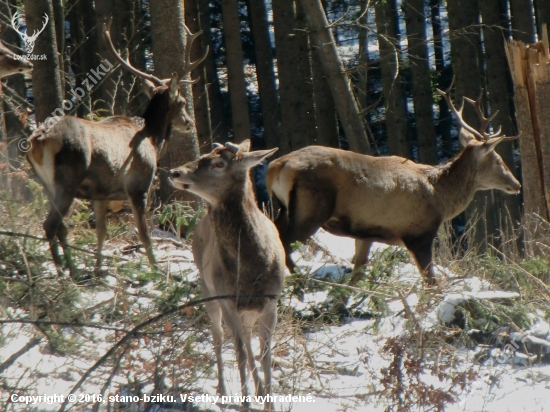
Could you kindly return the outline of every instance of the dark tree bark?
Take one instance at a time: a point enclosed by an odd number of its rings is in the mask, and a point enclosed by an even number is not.
[[[74,0],[71,4],[69,12],[69,18],[71,30],[71,35],[73,62],[72,66],[75,77],[75,86],[86,90],[82,83],[89,71],[97,66],[97,60],[95,57],[95,46],[97,42],[95,26],[95,11],[92,3],[82,0]],[[91,96],[87,92],[78,109],[77,113],[79,117],[88,117],[91,113]]]
[[[156,0],[150,3],[151,23],[151,29],[153,44],[153,58],[155,73],[159,78],[169,78],[173,72],[183,73],[184,65],[184,54],[187,41],[184,25],[184,14],[183,3],[170,0]],[[199,150],[196,130],[194,129],[185,135],[173,130],[168,148],[160,161],[160,195],[162,202],[166,203],[173,199],[194,200],[193,196],[183,191],[176,192],[168,180],[168,170],[198,158]],[[184,94],[187,101],[187,110],[191,117],[194,113],[192,90],[187,85],[184,89]],[[165,29],[170,26],[170,30]]]
[[[313,46],[321,57],[322,66],[339,114],[350,148],[355,151],[362,153],[370,152],[370,147],[363,122],[363,117],[354,95],[350,82],[345,72],[343,64],[339,56],[334,38],[330,30],[327,18],[320,0],[300,0],[307,19]]]
[[[537,31],[540,39],[542,39],[542,24],[545,23],[550,27],[550,1],[546,0],[534,0],[537,26]]]
[[[94,112],[101,117],[106,117],[114,114],[114,109],[117,85],[123,70],[119,69],[114,71],[100,84],[95,88],[92,94],[93,108]],[[115,0],[95,0],[96,28],[96,33],[100,33],[103,22],[108,21],[115,9]],[[97,43],[96,47],[97,59],[101,59],[112,55],[103,37],[97,34],[96,39]],[[121,50],[120,37],[116,25],[111,25],[111,37],[114,45],[117,50]],[[124,57],[124,52],[120,54]]]
[[[535,24],[532,6],[532,0],[510,0],[510,10],[512,26],[512,35],[515,40],[520,40],[526,43],[534,43],[536,40]]]
[[[448,0],[449,27],[451,32],[451,54],[454,72],[456,76],[455,98],[457,102],[464,96],[476,99],[480,94],[482,86],[483,74],[479,64],[481,60],[480,32],[477,28],[479,23],[479,13],[477,0]],[[482,252],[486,251],[487,247],[488,234],[495,233],[495,215],[490,192],[478,191],[466,212],[467,222],[475,228],[472,238],[473,246],[477,247]],[[466,108],[464,115],[464,120],[474,127],[479,127],[479,122],[473,110]]]
[[[264,0],[248,0],[248,6],[251,28],[254,40],[256,59],[256,70],[263,118],[265,142],[267,148],[280,147],[281,127],[281,123],[280,111],[275,80],[272,45],[270,39],[266,8]]]
[[[446,69],[444,57],[443,32],[441,21],[440,8],[440,4],[441,0],[430,0],[431,16],[431,21],[434,39],[434,49],[436,72],[440,75],[438,87],[445,87],[449,84],[451,80],[449,75],[451,71]],[[442,148],[442,153],[443,157],[450,158],[454,156],[455,152],[451,134],[452,120],[450,112],[445,99],[440,98],[438,102],[439,114],[436,126],[437,134],[441,136]]]
[[[54,23],[51,19],[46,26],[43,32],[37,37],[33,54],[40,55],[46,55],[47,60],[38,60],[34,61],[33,75],[32,79],[36,121],[43,122],[57,109],[62,107],[63,98],[60,74],[60,68]],[[53,8],[51,0],[44,0],[40,1],[29,1],[25,2],[25,12],[26,16],[27,30],[31,33],[42,28],[44,20],[43,17],[46,14],[53,17]]]
[[[206,74],[204,65],[200,65],[192,71],[192,78],[199,80],[192,86],[194,101],[195,120],[197,129],[198,140],[201,153],[210,153],[212,145],[212,132],[210,122],[206,84]],[[191,32],[195,33],[201,30],[199,18],[199,12],[197,0],[185,0],[185,21],[187,26]],[[198,40],[192,50],[191,61],[197,60],[204,54],[205,50],[203,50],[202,44]],[[208,36],[210,33],[204,33],[203,36]]]
[[[486,76],[490,110],[491,113],[500,112],[493,122],[493,129],[498,129],[495,125],[500,125],[505,135],[511,136],[517,133],[514,126],[510,102],[511,84],[502,30],[497,28],[501,25],[501,20],[499,3],[492,0],[479,0],[480,11],[483,19],[483,31],[486,71]],[[509,235],[512,230],[517,229],[521,220],[521,208],[519,196],[507,195],[500,191],[494,191],[493,195],[496,201],[494,212],[498,212],[498,218],[500,229]],[[518,177],[518,171],[514,159],[513,142],[502,142],[496,149],[514,175]]]
[[[295,0],[296,20],[296,27],[295,34],[298,47],[298,59],[297,64],[301,83],[302,103],[302,108],[304,112],[304,139],[308,145],[314,144],[316,137],[315,116],[311,56],[311,51],[307,26],[306,17],[299,1]]]
[[[64,5],[62,0],[52,0],[52,7],[53,5],[56,37],[58,56],[60,63],[61,72],[60,72],[62,95],[66,96],[71,87],[70,82],[69,73],[70,63],[65,52],[65,14]]]
[[[306,126],[306,111],[302,102],[304,98],[298,65],[299,57],[299,45],[295,34],[296,17],[294,5],[294,0],[280,0],[272,3],[275,34],[275,39],[279,86],[282,134],[280,156],[303,147],[308,145]]]
[[[397,8],[395,0],[377,1],[375,8],[379,47],[383,90],[385,101],[385,109],[386,125],[388,144],[388,153],[406,157],[411,157],[407,136],[407,113],[404,96],[401,84],[401,77],[399,74],[399,47],[397,42],[399,33],[397,18]]]
[[[438,161],[434,123],[433,102],[433,93],[431,85],[431,76],[426,34],[426,21],[424,13],[424,0],[407,0],[405,4],[406,16],[406,23],[410,69],[412,76],[412,89],[416,127],[418,157],[419,163],[436,164]]]
[[[238,10],[238,0],[222,0],[223,33],[225,41],[228,78],[230,99],[231,103],[232,123],[234,138],[235,142],[240,142],[246,139],[250,139],[250,124],[244,67],[239,15]]]
[[[228,138],[228,122],[225,115],[222,101],[222,97],[219,78],[213,53],[213,47],[210,36],[212,28],[210,18],[209,5],[209,0],[198,0],[200,25],[205,34],[201,38],[203,50],[207,47],[211,50],[203,64],[206,72],[206,81],[208,92],[208,99],[210,111],[210,119],[212,131],[212,140],[224,143]]]
[[[335,103],[324,72],[322,67],[321,58],[315,49],[312,55],[313,59],[312,70],[313,68],[313,88],[315,104],[316,139],[315,144],[331,147],[339,148],[339,134]]]
[[[116,37],[118,41],[118,46],[122,56],[127,57],[130,55],[129,47],[131,39],[135,36],[135,20],[136,22],[135,3],[133,0],[115,0],[115,9],[118,11],[114,14],[113,29],[113,36],[116,32]],[[127,71],[122,70],[118,77],[118,82],[116,90],[114,105],[114,114],[123,115],[132,115],[135,113],[129,113],[128,108],[130,100],[130,95],[136,79],[132,74]]]

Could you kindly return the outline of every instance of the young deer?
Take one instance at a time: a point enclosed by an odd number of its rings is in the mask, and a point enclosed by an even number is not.
[[[0,41],[0,78],[2,78],[13,74],[31,72],[33,65],[27,60],[20,57],[18,59],[15,54]]]
[[[429,282],[433,282],[432,246],[440,224],[464,211],[478,190],[498,189],[510,194],[518,194],[521,186],[494,149],[499,143],[517,138],[488,133],[487,128],[496,113],[488,119],[484,117],[478,103],[467,98],[475,107],[481,122],[480,132],[468,125],[462,118],[463,103],[458,111],[450,99],[451,85],[447,91],[437,90],[447,101],[461,128],[459,138],[465,150],[441,165],[433,166],[418,164],[401,157],[374,157],[327,147],[310,146],[277,159],[270,164],[267,175],[267,189],[280,202],[281,210],[276,222],[287,256],[287,264],[292,271],[295,266],[290,257],[292,242],[306,240],[322,227],[332,234],[356,238],[355,270],[366,263],[372,242],[377,241],[392,245],[404,245],[412,254],[420,271]],[[357,271],[350,283],[358,281],[360,276]]]
[[[57,238],[63,247],[67,262],[71,268],[71,259],[66,247],[68,230],[62,219],[67,215],[74,198],[88,199],[93,201],[98,239],[97,253],[100,255],[106,234],[106,214],[109,201],[130,199],[137,227],[150,264],[154,266],[155,262],[145,216],[147,195],[155,173],[158,159],[169,138],[172,127],[187,133],[193,124],[185,108],[186,102],[180,87],[193,81],[180,80],[196,66],[202,62],[207,55],[194,62],[190,63],[190,52],[193,40],[201,33],[191,35],[186,52],[186,66],[180,77],[175,72],[170,79],[161,79],[135,69],[117,53],[112,43],[106,25],[103,25],[103,34],[118,62],[125,68],[135,75],[141,77],[151,100],[142,117],[144,121],[142,125],[125,116],[111,116],[99,122],[94,122],[67,115],[48,131],[37,129],[30,138],[32,149],[28,152],[27,157],[44,186],[50,201],[50,210],[44,223],[44,227],[54,261],[58,267],[63,265],[58,251]],[[101,254],[97,260],[96,271],[101,267]]]
[[[219,391],[223,396],[227,393],[224,381],[222,354],[222,317],[234,339],[242,387],[243,396],[249,396],[246,385],[247,364],[253,376],[257,395],[271,394],[271,338],[277,319],[277,300],[282,291],[285,272],[285,255],[276,227],[257,206],[248,170],[273,154],[277,149],[248,152],[251,141],[247,140],[237,146],[227,142],[225,147],[217,144],[213,151],[199,159],[171,171],[171,181],[176,188],[187,190],[205,199],[208,204],[208,212],[200,221],[193,236],[193,252],[196,264],[199,269],[202,292],[205,297],[235,295],[239,298],[213,301],[205,304],[211,322],[218,369]],[[251,345],[252,329],[258,320],[261,348],[261,361],[265,379],[265,390],[256,368]],[[271,297],[256,298],[257,295],[271,295]],[[272,404],[265,403],[266,409],[271,410]],[[250,405],[245,401],[244,409]]]

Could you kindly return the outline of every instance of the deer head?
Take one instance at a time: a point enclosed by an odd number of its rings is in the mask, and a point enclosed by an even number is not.
[[[279,148],[249,152],[250,140],[246,140],[238,145],[227,142],[225,146],[215,143],[213,151],[197,160],[172,170],[170,180],[176,188],[188,191],[202,197],[210,203],[214,205],[227,194],[237,189],[239,184],[244,187],[245,179],[248,179],[248,170],[257,165],[278,150]]]
[[[184,25],[185,30],[188,38],[186,46],[184,67],[181,73],[173,73],[172,77],[167,79],[161,79],[153,75],[141,71],[133,67],[128,60],[124,59],[116,49],[111,39],[110,32],[110,25],[111,21],[103,24],[103,34],[113,55],[120,64],[123,67],[136,76],[142,78],[145,91],[152,98],[160,88],[169,90],[171,100],[169,117],[173,128],[185,133],[190,131],[193,121],[189,115],[186,108],[186,101],[183,95],[183,86],[189,84],[194,84],[199,79],[193,80],[189,80],[185,79],[191,71],[205,60],[209,51],[208,46],[204,55],[196,61],[191,62],[191,50],[194,40],[203,33],[200,31],[194,34]]]
[[[20,26],[18,21],[21,16],[20,12],[16,12],[13,16],[11,20],[12,26],[18,33],[22,39],[25,43],[26,54],[32,54],[33,50],[34,50],[35,42],[38,36],[44,31],[46,26],[49,21],[49,18],[47,14],[44,14],[43,19],[44,17],[44,22],[42,28],[39,30],[35,30],[32,36],[28,36],[28,34],[20,31]]]
[[[13,74],[30,72],[33,66],[29,61],[19,56],[14,53],[9,49],[0,41],[0,78]]]
[[[437,91],[446,101],[457,121],[460,127],[459,140],[466,150],[470,148],[474,153],[477,160],[477,177],[476,182],[478,190],[500,189],[509,194],[519,194],[521,185],[508,168],[500,156],[495,150],[498,144],[505,141],[515,140],[520,136],[503,136],[501,128],[494,133],[490,133],[488,129],[491,122],[499,112],[497,111],[487,118],[484,115],[480,104],[483,92],[476,101],[469,98],[463,98],[460,108],[457,109],[450,97],[450,93],[454,83],[454,78],[449,88],[444,91],[437,89]],[[479,131],[465,122],[463,118],[464,100],[468,101],[475,109],[481,124]]]

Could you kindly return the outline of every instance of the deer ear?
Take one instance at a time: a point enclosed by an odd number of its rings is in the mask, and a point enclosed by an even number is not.
[[[279,148],[273,148],[275,149],[262,150],[246,153],[243,154],[241,162],[248,168],[253,167],[261,163],[268,157],[275,153]]]
[[[177,97],[179,93],[179,78],[178,74],[174,71],[170,80],[169,87],[169,91],[171,100],[175,100]]]
[[[142,84],[144,92],[148,95],[149,98],[152,98],[154,94],[155,86],[152,82],[147,79],[142,79]]]
[[[245,140],[239,144],[239,152],[241,153],[245,153],[249,152],[251,144],[251,143],[250,139],[247,139]]]

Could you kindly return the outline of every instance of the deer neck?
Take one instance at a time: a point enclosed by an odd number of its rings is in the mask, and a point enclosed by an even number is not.
[[[440,202],[443,213],[444,220],[452,218],[463,212],[472,200],[477,189],[476,179],[477,175],[477,164],[472,147],[466,147],[462,152],[447,162],[436,167],[434,186]]]
[[[257,207],[250,178],[247,173],[243,183],[239,185],[239,189],[234,188],[220,198],[219,202],[214,206],[209,206],[209,215],[212,221],[216,234],[217,240],[222,251],[222,253],[239,254],[237,249],[242,248],[244,244],[248,245],[247,250],[249,250],[249,243],[253,245],[256,234],[257,223],[258,215],[262,213]]]
[[[143,116],[145,125],[144,129],[152,140],[155,147],[159,151],[163,146],[165,141],[169,139],[171,128],[171,120],[169,116],[170,111],[168,105],[162,97],[161,95],[154,95]]]

